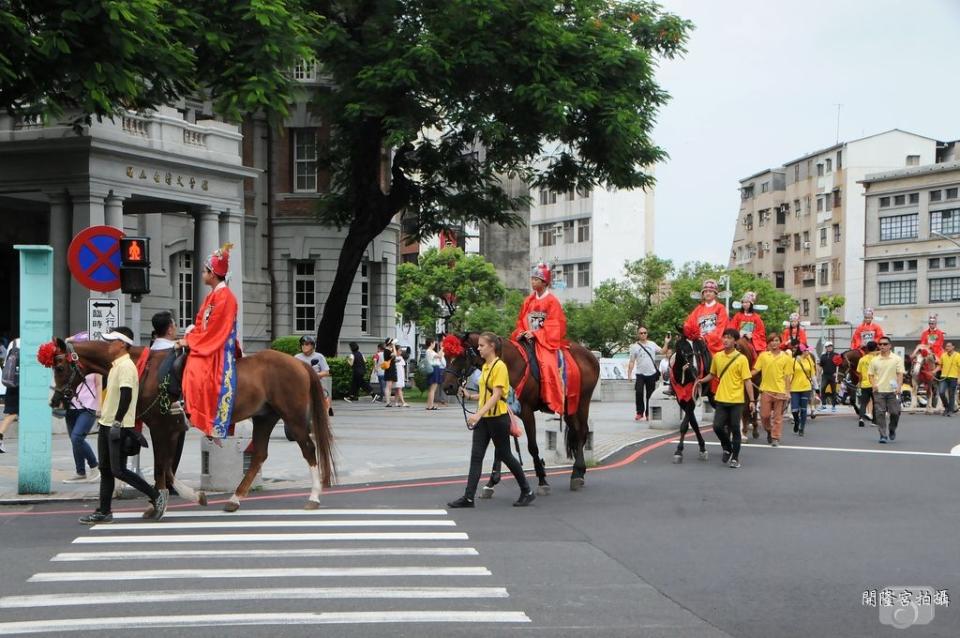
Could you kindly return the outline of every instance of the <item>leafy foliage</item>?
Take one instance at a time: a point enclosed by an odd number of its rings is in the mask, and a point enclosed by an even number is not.
[[[490,331],[507,338],[514,330],[520,310],[526,295],[523,291],[508,289],[506,293],[502,304],[489,303],[476,305],[465,309],[462,330],[466,332],[475,332]]]
[[[834,296],[824,297],[820,299],[820,303],[828,308],[828,314],[824,322],[827,325],[839,325],[844,323],[842,319],[836,315],[836,311],[843,307],[845,304],[845,297],[840,295],[836,295]]]

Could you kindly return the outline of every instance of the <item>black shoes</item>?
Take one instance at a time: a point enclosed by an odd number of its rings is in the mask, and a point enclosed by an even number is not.
[[[463,496],[458,499],[447,504],[448,508],[474,508],[475,506],[474,499]]]
[[[112,523],[113,519],[112,513],[103,514],[99,511],[95,511],[87,516],[80,517],[79,522],[86,525],[90,525]]]
[[[732,452],[724,450],[721,459],[722,464],[727,464],[730,459]]]
[[[513,503],[513,507],[525,507],[534,501],[536,497],[533,491],[528,489],[528,490],[522,492],[518,500]]]

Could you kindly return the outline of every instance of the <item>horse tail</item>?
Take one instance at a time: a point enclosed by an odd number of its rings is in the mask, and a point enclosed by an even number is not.
[[[312,432],[316,449],[317,460],[321,472],[324,487],[330,487],[335,478],[336,470],[333,458],[333,435],[328,413],[324,403],[324,392],[319,378],[311,369],[309,374],[312,419],[311,420]]]

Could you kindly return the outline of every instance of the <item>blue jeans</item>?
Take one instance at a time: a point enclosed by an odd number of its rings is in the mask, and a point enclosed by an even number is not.
[[[955,409],[956,405],[957,384],[958,380],[955,378],[942,378],[939,383],[939,392],[941,400],[945,409],[949,413]]]
[[[802,392],[791,392],[791,411],[796,414],[799,413],[798,416],[799,429],[802,431],[804,429],[807,417],[807,408],[810,392],[808,391],[804,391]]]
[[[386,389],[385,375],[378,375],[379,392],[380,396],[384,401],[384,402],[388,402],[388,399],[385,395]]]
[[[77,474],[82,475],[86,474],[85,460],[91,469],[97,468],[98,464],[93,448],[86,442],[86,437],[95,422],[95,414],[89,410],[73,409],[68,409],[66,415],[66,422],[70,436]]]

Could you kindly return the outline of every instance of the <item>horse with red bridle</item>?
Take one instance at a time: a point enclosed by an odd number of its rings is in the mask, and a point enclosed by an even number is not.
[[[232,419],[234,423],[250,418],[253,422],[253,453],[249,467],[224,509],[229,512],[236,511],[266,459],[270,435],[278,420],[283,418],[288,433],[299,446],[312,476],[312,490],[305,509],[318,509],[322,487],[330,486],[335,473],[333,457],[333,436],[327,412],[323,405],[323,391],[318,377],[308,365],[280,352],[268,350],[237,359],[237,387]],[[149,428],[153,445],[156,488],[165,490],[172,484],[182,495],[191,495],[199,503],[206,504],[202,491],[196,494],[173,474],[179,439],[185,428],[183,417],[165,411],[159,368],[170,351],[151,351],[141,378],[136,414]],[[70,399],[86,375],[92,373],[107,375],[112,363],[105,342],[97,341],[70,343],[58,338],[52,342],[55,347],[52,364],[55,388],[50,405],[58,405]],[[132,347],[129,354],[137,362],[144,347]]]

